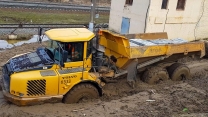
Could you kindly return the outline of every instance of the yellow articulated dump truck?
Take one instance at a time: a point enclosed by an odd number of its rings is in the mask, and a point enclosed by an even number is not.
[[[66,28],[62,29],[52,29],[45,32],[45,35],[49,38],[48,47],[44,48],[42,47],[33,52],[30,52],[12,57],[3,67],[2,83],[1,85],[5,99],[19,106],[39,104],[47,102],[53,102],[76,103],[86,99],[97,98],[103,94],[102,87],[107,83],[115,80],[122,76],[126,75],[128,83],[132,84],[135,80],[135,74],[142,74],[141,80],[150,84],[155,84],[169,79],[176,80],[183,80],[189,78],[190,72],[189,68],[185,65],[176,62],[177,60],[185,56],[198,56],[203,57],[205,54],[205,44],[202,42],[187,42],[181,39],[169,40],[160,38],[167,38],[167,35],[156,33],[149,34],[119,35],[106,30],[100,30],[99,33],[94,34],[94,33],[85,28]]]

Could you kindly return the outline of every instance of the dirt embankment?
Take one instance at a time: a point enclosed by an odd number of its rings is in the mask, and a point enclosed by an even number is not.
[[[37,105],[33,106],[19,107],[10,103],[5,101],[2,95],[2,93],[0,90],[0,117],[27,117],[31,116],[36,117],[79,117],[84,116],[91,117],[89,116],[98,117],[136,117],[140,116],[149,117],[155,116],[164,117],[176,116],[174,117],[183,116],[208,116],[208,87],[208,80],[207,76],[208,66],[208,60],[196,60],[188,59],[183,61],[188,65],[191,70],[191,75],[193,79],[178,82],[174,82],[170,80],[161,84],[157,85],[149,85],[138,80],[134,89],[130,88],[126,82],[126,79],[122,79],[115,83],[110,83],[105,85],[104,88],[105,93],[103,97],[89,102],[77,104],[65,104],[61,103]],[[19,47],[14,47],[14,48],[5,50],[0,52],[0,67],[11,57],[17,54],[35,50],[36,47],[41,46],[35,42],[34,44],[26,44]]]

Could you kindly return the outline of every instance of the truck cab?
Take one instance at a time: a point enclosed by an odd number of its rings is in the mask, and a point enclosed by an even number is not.
[[[88,30],[84,28],[75,28],[71,29],[53,29],[45,32],[46,36],[50,39],[48,49],[49,49],[51,54],[51,58],[54,59],[55,62],[59,63],[63,62],[65,63],[61,66],[64,68],[84,67],[88,69],[88,72],[91,67],[92,51],[92,40],[94,37],[95,36],[94,33],[93,33]]]

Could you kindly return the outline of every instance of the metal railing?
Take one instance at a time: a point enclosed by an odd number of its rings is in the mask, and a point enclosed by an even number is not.
[[[25,2],[9,1],[0,1],[0,7],[9,8],[24,8],[41,9],[45,9],[62,10],[76,10],[89,11],[91,10],[91,6],[83,5],[78,5],[58,3],[53,3],[37,2]],[[97,7],[96,10],[102,12],[110,12],[110,7]]]

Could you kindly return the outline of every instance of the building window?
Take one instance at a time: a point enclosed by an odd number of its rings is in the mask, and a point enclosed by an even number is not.
[[[133,4],[133,0],[126,0],[126,3],[124,4],[128,5],[132,5]]]
[[[176,9],[179,10],[184,10],[185,8],[185,6],[186,0],[178,0],[177,7]]]
[[[167,9],[168,1],[170,0],[162,0],[162,4],[161,9]]]

